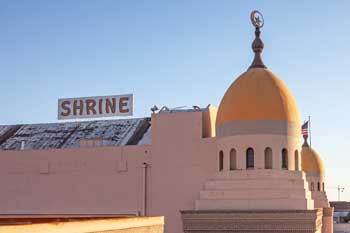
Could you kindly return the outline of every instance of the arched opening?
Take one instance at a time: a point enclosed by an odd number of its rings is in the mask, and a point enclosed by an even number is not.
[[[224,156],[223,151],[220,151],[219,154],[219,171],[222,171],[223,170],[224,160]]]
[[[253,169],[254,167],[254,150],[252,148],[248,148],[246,152],[246,168],[249,169]]]
[[[320,182],[318,182],[317,185],[317,191],[321,191]]]
[[[237,168],[237,160],[236,155],[236,151],[233,147],[233,149],[231,149],[230,154],[230,170],[236,170]]]
[[[299,165],[299,155],[298,150],[295,150],[295,170],[300,170]]]
[[[287,149],[284,148],[282,151],[282,169],[284,169],[288,170],[288,153]]]
[[[272,169],[273,164],[272,149],[269,147],[267,147],[264,152],[265,158],[265,169]]]
[[[325,185],[323,181],[322,185],[322,189],[324,193],[325,191]]]
[[[311,184],[310,190],[313,191],[314,191],[314,183],[312,181]]]

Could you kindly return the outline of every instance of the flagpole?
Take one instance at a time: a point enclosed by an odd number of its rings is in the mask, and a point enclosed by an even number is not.
[[[312,117],[308,116],[308,120],[309,124],[308,123],[309,129],[309,135],[310,145],[310,149],[312,147],[311,132],[311,118]]]

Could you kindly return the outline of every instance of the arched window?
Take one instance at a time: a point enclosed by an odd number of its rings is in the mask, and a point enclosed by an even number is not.
[[[295,150],[295,170],[300,170],[299,167],[299,155],[298,150]]]
[[[222,171],[223,170],[224,160],[224,156],[223,151],[220,151],[219,154],[219,171]]]
[[[320,182],[318,182],[317,185],[317,190],[320,191],[321,191]]]
[[[272,149],[269,147],[267,147],[264,152],[265,156],[265,169],[272,169],[273,163],[272,164],[273,159],[272,154]]]
[[[237,151],[233,148],[232,150],[231,148],[230,155],[230,170],[236,170],[237,168],[236,152]]]
[[[246,168],[249,169],[253,169],[254,167],[254,150],[252,148],[248,148],[246,152]]]
[[[311,191],[314,191],[314,184],[315,183],[311,182],[311,188],[310,186]]]
[[[282,151],[282,169],[286,169],[287,171],[288,167],[288,151],[284,148]]]

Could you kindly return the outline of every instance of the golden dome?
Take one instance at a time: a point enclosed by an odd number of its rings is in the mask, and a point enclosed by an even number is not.
[[[299,112],[295,100],[285,84],[274,74],[269,70],[265,68],[251,68],[236,79],[226,92],[219,106],[216,121],[216,127],[218,127],[225,123],[235,121],[260,120],[276,120],[285,121],[299,125],[300,121],[299,116]]]
[[[325,174],[325,168],[323,162],[317,152],[313,149],[307,145],[303,145],[301,153],[302,163],[302,170],[308,174],[319,176],[322,178],[324,178]]]

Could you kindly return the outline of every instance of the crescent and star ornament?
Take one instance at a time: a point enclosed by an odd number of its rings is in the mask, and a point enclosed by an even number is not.
[[[259,29],[263,27],[264,23],[264,22],[263,16],[259,11],[256,10],[252,11],[251,16],[250,14],[251,21],[253,25],[255,28],[259,28]]]

